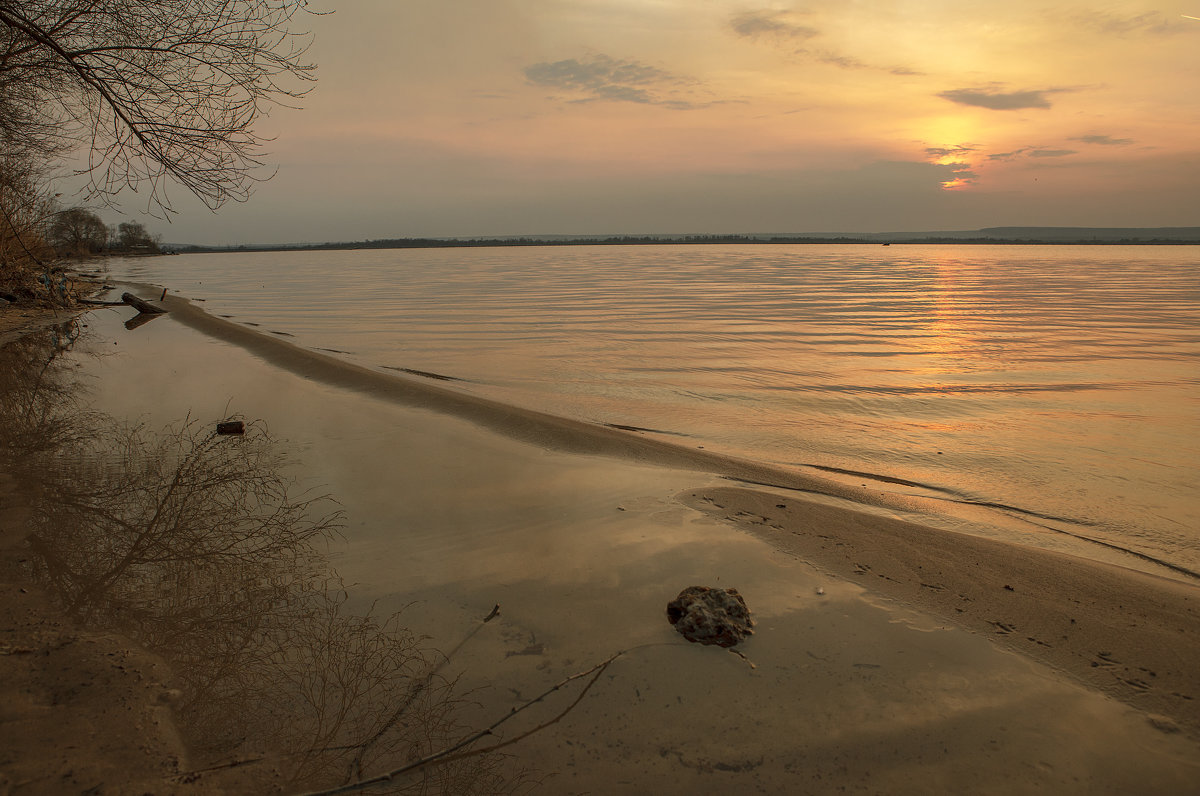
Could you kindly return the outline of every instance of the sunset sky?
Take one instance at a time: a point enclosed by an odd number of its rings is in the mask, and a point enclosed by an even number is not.
[[[279,170],[246,204],[225,206],[216,216],[174,191],[180,212],[170,225],[148,218],[147,225],[170,242],[271,242],[465,235],[941,230],[1001,225],[1157,226],[1200,225],[1200,18],[1200,0],[1093,3],[821,0],[767,3],[694,0],[323,0],[332,15],[309,18],[319,81],[299,111],[278,108],[260,128],[274,138],[266,160]]]

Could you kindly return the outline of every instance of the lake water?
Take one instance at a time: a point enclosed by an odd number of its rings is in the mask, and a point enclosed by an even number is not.
[[[1117,546],[1194,572],[1200,569],[1200,255],[1196,247],[714,245],[508,248],[205,254],[112,261],[113,277],[163,284],[187,297],[202,299],[207,310],[369,366],[453,377],[455,387],[570,417],[637,428],[668,440],[924,496],[933,510],[984,509],[1012,535],[1057,531]]]

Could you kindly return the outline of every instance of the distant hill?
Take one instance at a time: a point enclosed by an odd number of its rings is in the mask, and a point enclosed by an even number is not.
[[[914,231],[879,233],[839,233],[838,237],[856,238],[861,240],[896,242],[942,241],[1053,243],[1200,243],[1200,227],[1118,228],[1084,227],[992,227],[973,230],[937,231]],[[829,238],[831,233],[799,233],[769,236],[775,238]]]
[[[984,238],[1009,241],[1018,240],[1044,242],[1160,242],[1200,241],[1200,227],[1123,228],[1061,227],[993,227],[967,232],[939,233],[905,233],[905,237],[927,238],[932,237],[963,238]]]
[[[571,245],[670,245],[792,243],[801,244],[824,243],[896,243],[1125,244],[1200,244],[1200,227],[1119,228],[1067,227],[992,227],[975,230],[872,233],[788,233],[657,235],[565,235],[501,236],[472,238],[460,237],[382,239],[350,242],[271,244],[249,244],[234,246],[209,246],[185,244],[164,244],[162,249],[174,252],[203,252],[475,247]]]

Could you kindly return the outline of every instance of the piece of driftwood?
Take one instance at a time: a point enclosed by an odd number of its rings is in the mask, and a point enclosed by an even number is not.
[[[135,296],[127,292],[122,294],[122,302],[132,306],[142,313],[153,314],[160,314],[168,311]]]

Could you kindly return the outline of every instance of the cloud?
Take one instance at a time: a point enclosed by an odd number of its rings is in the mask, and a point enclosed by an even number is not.
[[[1133,139],[1123,138],[1114,138],[1108,135],[1096,134],[1073,137],[1068,140],[1092,144],[1107,146],[1126,146],[1134,143]]]
[[[1062,157],[1077,154],[1078,150],[1045,147],[1047,146],[1026,146],[1009,152],[988,154],[988,161],[1011,161],[1022,157],[1035,158],[1051,158]]]
[[[949,146],[934,147],[934,146],[925,147],[924,152],[930,162],[948,171],[947,175],[940,185],[943,191],[954,191],[975,185],[980,175],[973,170],[974,153],[980,148],[973,144],[966,143]]]
[[[987,158],[990,161],[1011,161],[1021,156],[1027,152],[1029,148],[1023,148],[1012,151],[1003,153],[993,153],[988,155]]]
[[[924,150],[927,155],[934,158],[956,157],[963,156],[970,152],[977,151],[979,147],[965,144],[951,147],[928,147]]]
[[[810,26],[798,24],[792,19],[793,15],[785,11],[764,10],[742,12],[736,15],[730,21],[730,26],[735,34],[747,38],[768,38],[780,40],[806,40],[819,35],[820,31]]]
[[[864,70],[881,71],[902,76],[914,76],[923,75],[924,73],[905,67],[882,66],[865,62],[854,57],[827,50],[806,50],[802,49],[795,52],[799,55],[809,55],[819,62],[850,70]]]
[[[886,72],[900,76],[916,76],[925,74],[905,66],[882,66],[866,62],[852,56],[826,49],[812,50],[794,47],[798,43],[820,36],[822,31],[814,27],[796,22],[797,12],[764,9],[740,13],[730,19],[730,27],[736,35],[744,38],[767,41],[777,46],[785,48],[795,55],[809,57],[819,62],[849,70],[869,70]]]
[[[1051,105],[1046,95],[1065,91],[1069,89],[1049,89],[1008,92],[988,88],[986,89],[958,89],[941,92],[937,96],[959,104],[996,110],[1011,110],[1035,108],[1040,109],[1049,109]]]
[[[1142,34],[1151,35],[1170,35],[1181,31],[1184,26],[1177,21],[1164,18],[1157,10],[1129,16],[1097,11],[1072,15],[1071,21],[1087,29],[1107,35],[1125,36]]]
[[[698,107],[695,103],[669,95],[677,93],[679,87],[692,82],[655,67],[636,61],[615,59],[599,53],[584,60],[573,59],[536,63],[525,68],[524,73],[528,82],[534,85],[579,92],[588,96],[582,101],[601,100],[623,101],[682,109]]]
[[[644,85],[671,79],[669,74],[655,67],[632,61],[620,61],[604,55],[597,55],[585,62],[574,59],[534,64],[524,70],[528,80],[536,85],[593,90],[616,85]]]

